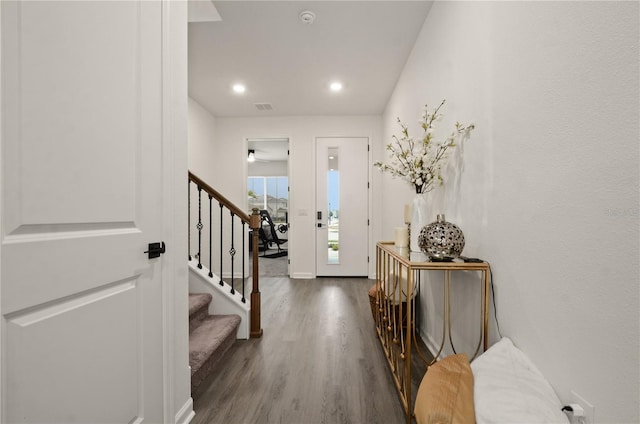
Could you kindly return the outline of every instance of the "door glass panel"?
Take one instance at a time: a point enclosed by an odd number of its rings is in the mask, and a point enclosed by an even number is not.
[[[328,264],[339,264],[339,215],[340,181],[338,148],[328,148],[328,155],[327,191],[328,208],[327,206],[328,228]]]

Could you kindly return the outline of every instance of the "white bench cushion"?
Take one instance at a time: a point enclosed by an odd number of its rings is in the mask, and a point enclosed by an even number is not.
[[[562,405],[553,389],[541,373],[522,351],[515,347],[510,339],[503,338],[472,362],[471,367],[474,378],[474,401],[477,424],[490,423],[569,423],[567,416],[561,411]]]

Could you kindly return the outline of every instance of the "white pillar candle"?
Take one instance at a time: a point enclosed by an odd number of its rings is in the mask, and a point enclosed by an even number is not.
[[[409,236],[407,227],[396,227],[395,230],[395,246],[398,247],[408,247],[409,240]]]
[[[405,204],[404,207],[404,220],[405,224],[409,224],[411,223],[412,213],[412,209],[411,204]]]

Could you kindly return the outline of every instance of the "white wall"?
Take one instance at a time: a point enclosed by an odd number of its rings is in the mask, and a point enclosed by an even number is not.
[[[315,137],[338,136],[370,137],[370,143],[381,143],[381,120],[379,116],[317,117],[226,118],[216,117],[215,134],[213,141],[213,148],[217,156],[227,160],[217,162],[217,173],[225,177],[213,179],[215,187],[236,204],[241,205],[246,201],[246,171],[243,164],[246,163],[246,138],[290,138],[290,185],[289,216],[291,228],[288,234],[289,259],[291,260],[290,275],[295,278],[311,278],[315,276]],[[375,242],[379,237],[374,231],[370,241],[370,255],[373,255]],[[374,220],[377,212],[374,208],[373,215]],[[370,273],[374,268],[372,263]]]
[[[198,234],[196,227],[200,213],[200,217],[204,226],[201,235],[201,263],[217,275],[221,275],[230,285],[232,262],[228,251],[231,246],[231,239],[230,235],[231,219],[227,208],[222,211],[223,227],[223,257],[222,272],[220,268],[220,246],[217,242],[220,238],[220,209],[216,200],[211,201],[211,220],[209,200],[207,194],[202,190],[199,209],[198,204],[199,193],[195,184],[190,184],[190,233],[189,254],[197,259],[198,245]],[[216,149],[213,141],[215,137],[216,118],[193,99],[189,97],[189,114],[188,125],[189,137],[188,162],[189,170],[209,184],[215,189],[219,190],[218,181],[227,178],[220,169],[220,164],[224,159]],[[240,254],[234,256],[233,273],[235,277],[234,288],[238,289],[241,283],[242,271],[242,258]],[[242,229],[239,219],[235,216],[234,221],[235,229],[234,246],[237,251],[241,251],[242,241],[240,237]],[[244,274],[247,278],[250,274],[250,262],[245,258]],[[209,244],[209,230],[211,226],[212,232],[213,245]],[[250,292],[250,288],[246,288],[245,293],[247,297]],[[245,245],[248,250],[248,238],[245,238]],[[222,196],[227,196],[227,192],[221,191]],[[243,206],[242,202],[236,205]]]
[[[511,337],[542,371],[565,402],[573,389],[596,406],[596,422],[640,422],[639,327],[639,50],[639,2],[435,2],[383,117],[384,140],[399,132],[394,119],[400,115],[415,135],[421,105],[448,99],[441,128],[449,130],[455,120],[476,122],[477,127],[458,162],[463,168],[459,178],[449,178],[445,187],[432,193],[433,214],[443,212],[463,229],[468,242],[464,254],[486,258],[492,265],[501,334]],[[394,227],[402,224],[402,204],[409,203],[413,196],[408,186],[385,175],[380,186],[386,198],[382,206],[383,238],[392,239]],[[440,276],[430,275],[423,288],[428,338],[439,339],[439,321],[442,315]],[[453,289],[454,313],[467,317],[466,309],[474,307],[478,292],[457,283]],[[458,341],[478,333],[477,327],[457,324],[454,335]],[[498,338],[493,324],[491,341]]]
[[[212,115],[197,102],[189,97],[188,109],[189,153],[189,170],[207,182],[211,181],[219,177],[216,171],[216,161],[218,157],[213,142],[215,135],[216,118]]]

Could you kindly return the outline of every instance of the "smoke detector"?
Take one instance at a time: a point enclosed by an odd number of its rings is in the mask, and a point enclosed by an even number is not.
[[[299,16],[300,20],[305,24],[312,24],[314,21],[316,17],[315,13],[311,11],[307,10],[303,11],[299,14]]]

